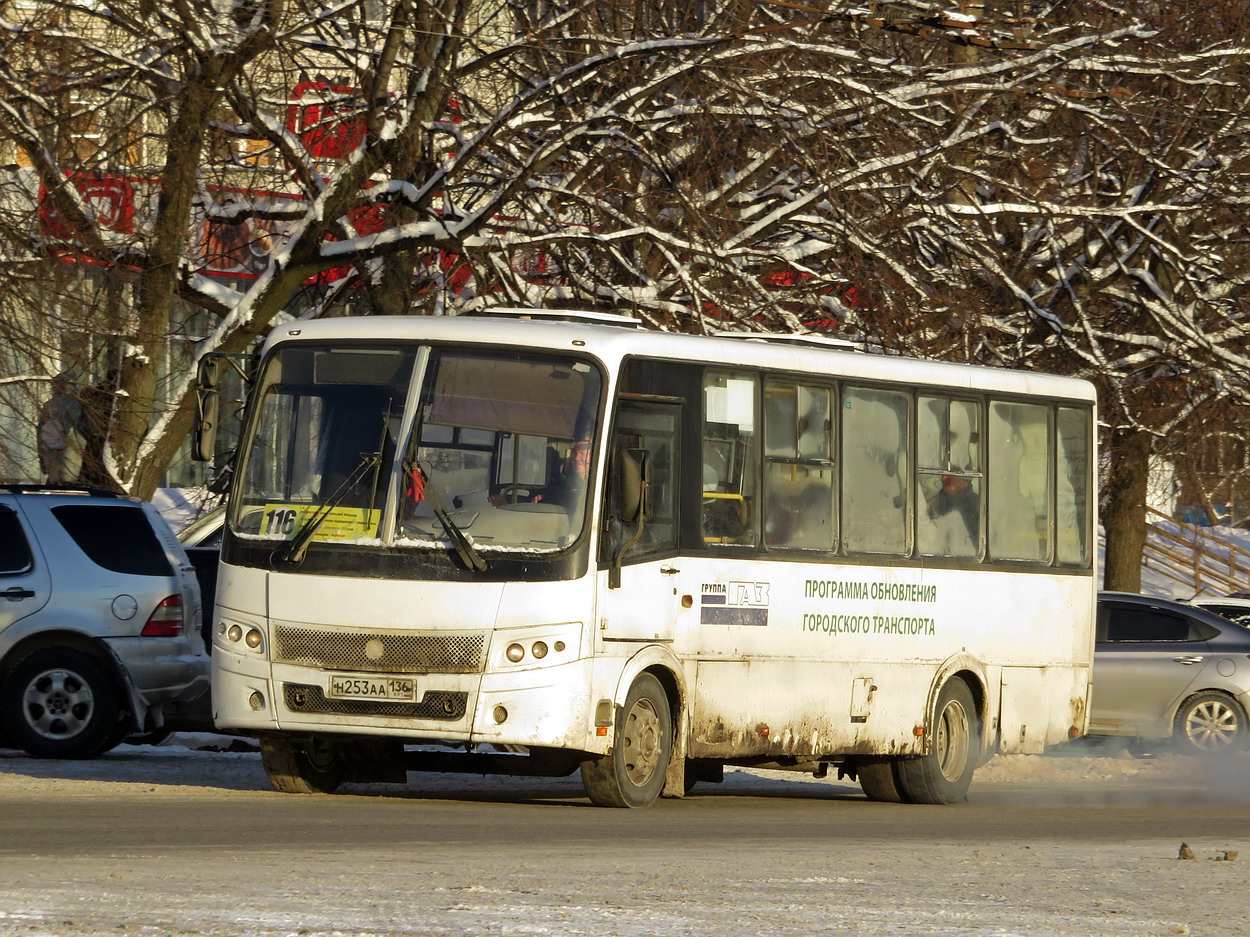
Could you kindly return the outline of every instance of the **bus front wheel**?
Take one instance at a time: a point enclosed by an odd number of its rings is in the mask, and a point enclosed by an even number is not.
[[[903,801],[916,804],[951,804],[964,800],[970,787],[980,748],[980,724],[974,699],[966,683],[959,679],[951,679],[942,689],[936,706],[929,752],[923,756],[902,758],[895,763],[895,776]]]
[[[263,737],[260,741],[262,764],[272,786],[279,792],[307,794],[320,793],[333,793],[345,779],[348,766],[342,747],[329,739],[314,736],[300,739],[280,737]]]
[[[653,803],[661,792],[672,750],[672,719],[668,698],[661,683],[652,674],[642,674],[634,682],[617,716],[614,744],[611,753],[582,761],[581,772],[584,788],[594,805],[617,807],[645,807]]]

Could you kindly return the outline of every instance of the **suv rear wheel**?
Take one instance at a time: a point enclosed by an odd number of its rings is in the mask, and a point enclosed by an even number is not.
[[[14,665],[0,690],[0,720],[5,734],[14,745],[35,757],[72,759],[92,757],[120,742],[117,731],[123,713],[118,694],[109,675],[99,663],[87,654],[71,648],[44,648],[30,654]]]

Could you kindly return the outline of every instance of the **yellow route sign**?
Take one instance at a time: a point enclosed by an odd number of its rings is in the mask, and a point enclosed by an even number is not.
[[[339,506],[329,510],[312,539],[319,541],[341,541],[376,536],[381,510]],[[268,503],[265,507],[260,529],[260,534],[291,539],[322,509],[321,505],[309,504]]]

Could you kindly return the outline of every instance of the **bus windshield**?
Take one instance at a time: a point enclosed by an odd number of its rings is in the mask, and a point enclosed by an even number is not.
[[[586,516],[589,458],[601,396],[600,372],[588,362],[544,353],[493,353],[431,348],[420,389],[412,387],[418,347],[333,347],[304,345],[278,350],[268,361],[256,391],[256,418],[244,447],[233,528],[242,536],[284,540],[334,541],[432,548],[468,541],[483,550],[554,551],[577,538]],[[409,398],[415,394],[420,403],[414,413]]]
[[[294,539],[307,524],[316,523],[315,540],[354,540],[377,537],[415,361],[416,349],[354,347],[334,348],[306,345],[279,350],[266,365],[256,392],[256,415],[242,449],[241,483],[234,506],[235,533],[284,540]]]
[[[397,525],[397,544],[441,537],[451,523],[479,546],[536,550],[561,549],[580,532],[586,512],[590,458],[601,387],[598,371],[586,362],[534,354],[493,354],[445,351],[431,355],[418,418],[403,461],[404,489]]]

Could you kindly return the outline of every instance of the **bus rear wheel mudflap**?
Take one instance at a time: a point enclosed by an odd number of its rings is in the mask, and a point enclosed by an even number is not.
[[[655,802],[663,788],[673,745],[671,708],[664,687],[654,675],[644,673],[634,681],[623,705],[618,711],[613,749],[606,755],[592,757],[582,762],[581,771],[584,788],[594,805],[618,807],[645,807]]]

